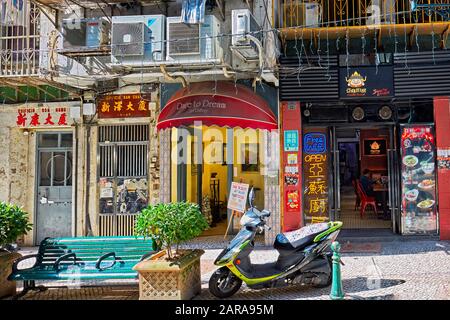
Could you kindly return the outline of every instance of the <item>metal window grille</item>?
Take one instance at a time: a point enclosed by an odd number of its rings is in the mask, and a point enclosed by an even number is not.
[[[109,126],[100,126],[98,138],[99,143],[98,156],[98,161],[99,183],[105,182],[113,187],[112,198],[102,199],[102,192],[101,190],[100,203],[99,228],[101,236],[122,235],[133,235],[134,223],[136,212],[123,212],[122,206],[135,208],[130,211],[136,211],[137,207],[129,204],[126,199],[122,199],[119,191],[125,180],[133,179],[136,181],[148,181],[148,159],[149,137],[149,125],[111,125]],[[148,187],[145,191],[141,190],[140,193],[136,190],[136,194],[145,195],[148,202]],[[138,205],[142,206],[145,202],[141,199]],[[109,206],[105,208],[105,204],[109,201]]]
[[[38,75],[39,67],[39,52],[40,30],[40,12],[36,5],[28,1],[18,2],[12,2],[5,1],[0,4],[0,77],[27,76]]]

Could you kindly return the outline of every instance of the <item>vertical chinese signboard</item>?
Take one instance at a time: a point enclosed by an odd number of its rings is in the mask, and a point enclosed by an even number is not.
[[[301,198],[302,182],[300,169],[301,167],[301,111],[299,102],[281,102],[282,114],[282,127],[283,147],[282,151],[283,167],[282,165],[283,179],[283,231],[288,231],[298,229],[302,224],[302,205]]]
[[[304,130],[303,141],[303,163],[304,189],[303,193],[305,224],[321,222],[329,220],[329,197],[328,174],[329,159],[328,148],[328,134],[326,128],[308,128]]]
[[[97,102],[98,118],[116,118],[139,117],[149,117],[150,115],[149,105],[148,101],[142,99],[141,94],[128,94],[124,95],[110,95],[102,96]]]

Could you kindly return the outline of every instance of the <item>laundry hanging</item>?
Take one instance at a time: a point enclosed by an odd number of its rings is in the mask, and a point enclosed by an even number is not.
[[[27,1],[25,0],[0,0],[0,25],[7,26],[26,26],[27,13],[26,15]]]
[[[206,0],[183,0],[182,7],[181,16],[182,18],[182,22],[188,24],[193,24],[202,23],[204,22],[205,10],[205,6]]]

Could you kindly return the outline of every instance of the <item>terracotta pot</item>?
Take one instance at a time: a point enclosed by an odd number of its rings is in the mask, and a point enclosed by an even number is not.
[[[165,251],[159,252],[135,265],[134,270],[138,271],[139,275],[139,300],[184,300],[191,299],[201,291],[201,280],[200,259],[204,252],[203,250],[183,250],[183,256],[175,261],[167,261]]]
[[[16,282],[7,280],[8,276],[11,275],[13,262],[17,259],[21,257],[21,254],[14,252],[10,253],[5,251],[0,251],[0,298],[8,296],[12,296],[16,294]]]

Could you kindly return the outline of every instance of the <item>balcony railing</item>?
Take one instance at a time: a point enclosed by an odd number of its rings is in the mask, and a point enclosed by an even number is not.
[[[411,8],[410,0],[318,0],[314,1],[298,0],[280,0],[279,15],[280,27],[284,28],[303,27],[313,28],[346,27],[353,27],[371,25],[387,25],[426,24],[446,22],[445,16],[435,11],[430,11],[424,8],[420,8],[414,11]],[[416,4],[433,5],[441,5],[448,6],[450,0],[417,0]]]
[[[40,18],[40,12],[38,8],[30,2],[27,2],[27,6],[24,6],[22,10],[10,16],[5,15],[0,17],[0,78],[10,78],[18,76],[36,76],[39,72],[39,64]]]

